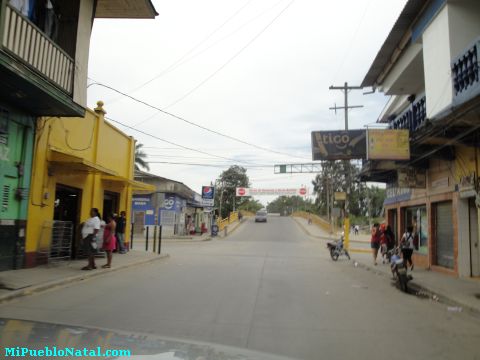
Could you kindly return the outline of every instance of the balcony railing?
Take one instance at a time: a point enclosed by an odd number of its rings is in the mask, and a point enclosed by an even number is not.
[[[398,116],[389,123],[389,127],[392,129],[407,129],[413,132],[425,123],[426,119],[426,98],[424,94],[423,96],[416,100],[404,111]]]
[[[460,95],[466,92],[470,89],[479,84],[479,65],[480,39],[477,39],[474,44],[468,47],[462,54],[452,61],[451,69],[452,71],[452,77],[455,95],[456,96]]]
[[[74,60],[44,33],[30,21],[9,5],[6,5],[2,44],[3,48],[40,73],[59,87],[68,94],[72,94],[73,90]]]

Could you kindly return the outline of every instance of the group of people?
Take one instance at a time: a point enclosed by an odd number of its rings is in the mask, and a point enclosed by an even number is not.
[[[384,264],[389,250],[390,252],[396,245],[395,237],[394,233],[389,225],[383,223],[381,224],[375,223],[371,230],[371,245],[374,265],[377,265],[377,260],[379,249],[381,252],[382,260]],[[410,266],[411,270],[413,270],[414,266],[412,258],[413,252],[415,248],[415,235],[413,226],[408,226],[406,231],[402,236],[398,245],[400,247],[405,264]]]
[[[117,251],[120,253],[125,253],[127,249],[125,245],[126,212],[122,211],[119,216],[112,214],[108,214],[105,221],[101,220],[100,214],[97,208],[92,208],[90,212],[90,217],[84,222],[81,230],[83,250],[88,259],[88,264],[81,270],[92,270],[97,268],[95,262],[95,254],[99,251],[98,246],[98,239],[102,240],[101,250],[105,251],[107,258],[107,263],[102,266],[102,268],[110,268],[112,264],[112,252]]]

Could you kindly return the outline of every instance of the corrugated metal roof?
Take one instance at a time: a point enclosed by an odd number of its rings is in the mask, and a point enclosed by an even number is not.
[[[376,81],[391,59],[394,52],[397,48],[400,42],[409,29],[420,12],[430,0],[409,0],[406,4],[381,48],[362,82],[361,87],[374,86]]]

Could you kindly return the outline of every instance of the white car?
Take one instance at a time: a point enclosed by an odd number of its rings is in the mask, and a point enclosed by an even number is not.
[[[267,212],[264,210],[260,210],[259,212],[258,210],[255,216],[255,222],[267,222]]]

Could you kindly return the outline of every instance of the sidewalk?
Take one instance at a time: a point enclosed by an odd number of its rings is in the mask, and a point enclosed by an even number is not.
[[[463,311],[467,311],[480,315],[480,280],[467,278],[458,278],[425,269],[415,268],[414,271],[410,272],[414,279],[408,284],[423,296],[427,296],[435,301],[439,301],[446,304],[462,308]],[[351,256],[353,263],[357,266],[384,276],[391,280],[391,272],[388,264],[383,264],[380,256],[377,260],[378,266],[373,265],[373,258],[370,251],[368,252],[350,250]],[[295,218],[296,222],[307,232],[313,237],[326,240],[331,238],[328,234],[318,227],[314,225],[308,225],[304,219]],[[369,237],[366,235],[359,235],[358,241],[365,242],[362,238]],[[355,241],[352,241],[351,247],[358,245]]]
[[[63,261],[28,269],[11,270],[0,272],[0,303],[6,301],[19,297],[47,290],[51,288],[64,285],[108,273],[138,265],[144,264],[164,258],[169,256],[165,254],[159,255],[149,252],[132,250],[126,254],[114,254],[111,269],[102,269],[101,266],[106,262],[106,258],[96,258],[96,262],[98,269],[89,271],[82,271],[81,268],[86,265],[86,259],[67,261]]]

